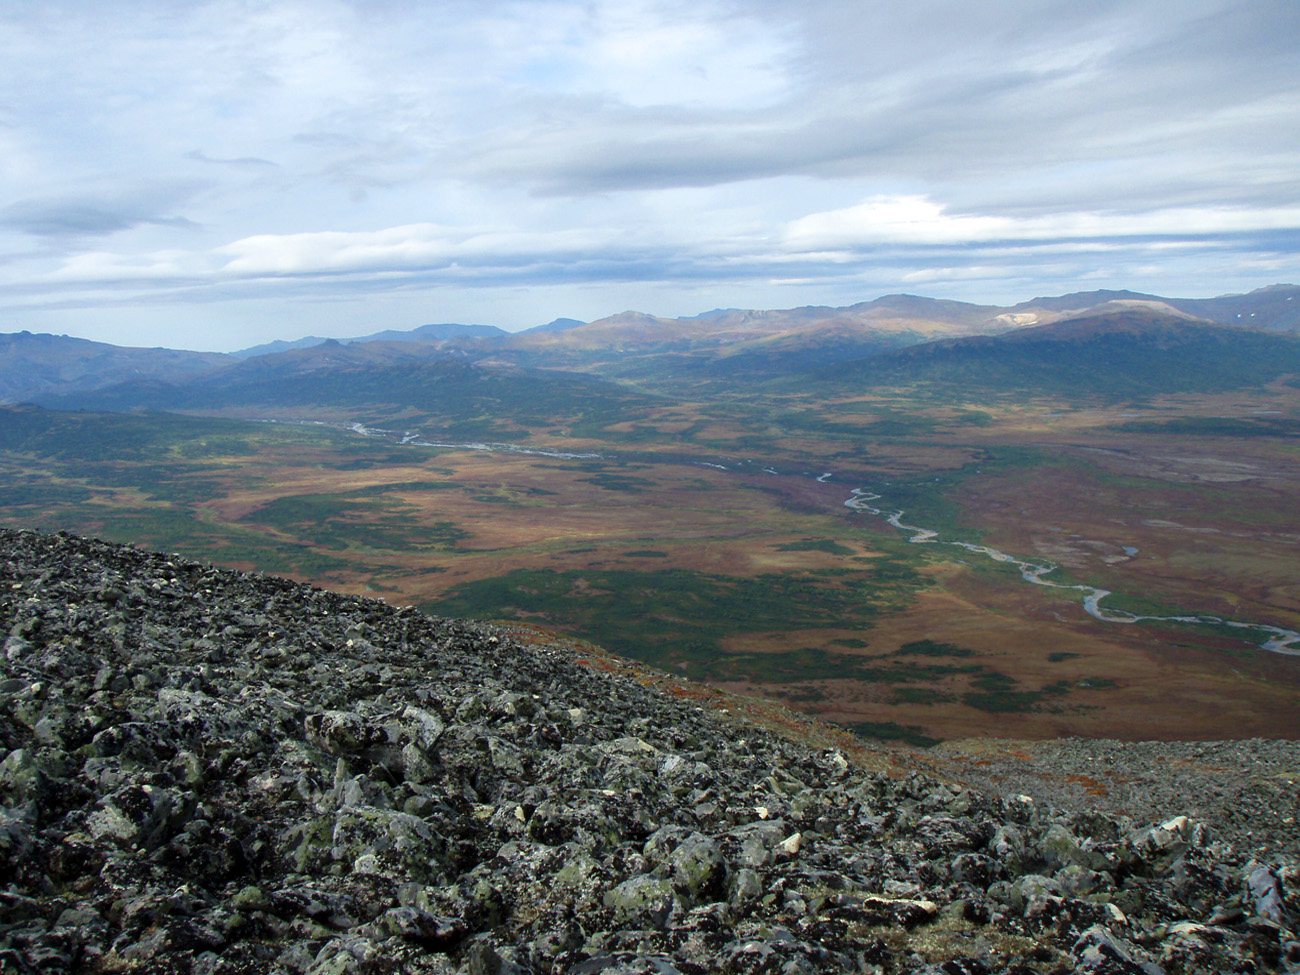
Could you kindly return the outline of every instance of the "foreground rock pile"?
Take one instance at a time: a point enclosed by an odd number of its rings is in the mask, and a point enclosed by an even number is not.
[[[1174,807],[1161,825],[948,786],[918,774],[902,777],[860,771],[834,751],[812,751],[591,667],[562,646],[526,646],[489,627],[435,619],[370,601],[76,538],[0,531],[0,972],[554,973],[1055,972],[1138,973],[1300,971],[1300,862],[1288,854],[1238,850]]]
[[[1234,741],[1128,742],[1071,738],[1037,741],[977,740],[948,742],[924,752],[926,763],[939,773],[989,789],[1029,793],[1067,808],[1091,807],[1145,821],[1160,820],[1172,807],[1211,826],[1215,836],[1244,851],[1279,852],[1300,856],[1300,741],[1253,739]]]

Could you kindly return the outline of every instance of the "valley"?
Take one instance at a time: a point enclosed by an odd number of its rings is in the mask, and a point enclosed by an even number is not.
[[[596,378],[613,360],[604,352],[587,363],[570,346],[560,372],[448,360],[375,342],[364,350],[294,349],[191,386],[172,412],[153,412],[169,393],[157,387],[127,385],[84,394],[81,412],[28,405],[0,407],[0,524],[97,535],[419,607],[437,615],[500,619],[564,634],[727,691],[775,699],[872,737],[918,745],[973,736],[1165,738],[1300,737],[1300,657],[1264,647],[1274,634],[1205,620],[1112,622],[1098,616],[1201,617],[1300,631],[1300,390],[1287,375],[1191,392],[1166,364],[1143,396],[1120,393],[1141,378],[1132,370],[1084,396],[1073,382],[1055,392],[1007,383],[1005,363],[987,374],[965,359],[956,384],[946,350],[940,380],[861,381],[818,369],[773,376],[677,368],[675,354],[647,352],[633,381]],[[1111,591],[1091,615],[1080,591],[1026,583],[1015,561],[1054,566],[1044,581]],[[942,544],[915,544],[886,517],[901,510],[896,522],[936,532]],[[1000,562],[968,546],[1006,553]],[[289,362],[292,382],[274,371]]]

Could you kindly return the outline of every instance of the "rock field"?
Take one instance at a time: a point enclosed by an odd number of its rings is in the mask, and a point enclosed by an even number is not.
[[[267,577],[68,536],[0,530],[0,973],[994,973],[1300,972],[1300,855],[1284,808],[1257,834],[1242,795],[1270,808],[1295,791],[1251,792],[1255,765],[1223,787],[1216,802],[1180,789],[1178,762],[1157,762],[1161,746],[1126,753],[1130,764],[1149,754],[1164,791],[1143,790],[1150,821],[1131,820],[1116,805],[1051,790],[1030,795],[986,793],[896,766],[893,772],[864,771],[835,750],[811,750],[627,675],[604,673],[564,643],[526,642],[493,627],[430,617]],[[1295,742],[1177,747],[1213,749],[1218,782],[1229,781],[1236,747],[1267,758],[1266,779],[1297,769]],[[1100,743],[1053,743],[1082,762]],[[1027,774],[1014,788],[1034,793]]]

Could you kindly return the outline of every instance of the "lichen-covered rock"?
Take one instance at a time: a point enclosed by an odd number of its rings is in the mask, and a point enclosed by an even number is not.
[[[663,928],[666,924],[675,904],[673,886],[668,880],[644,874],[625,881],[606,894],[604,900],[605,906],[612,910],[616,922],[624,925]]]
[[[587,664],[591,652],[293,584],[73,537],[0,530],[0,931],[0,971],[228,975],[453,975],[925,972],[944,973],[1285,971],[1300,964],[1300,865],[1284,831],[1264,831],[1275,842],[1233,846],[1247,832],[1227,815],[1210,825],[1172,799],[1148,825],[1083,804],[1059,808],[1040,796],[988,794],[915,771],[893,775],[856,769],[839,750],[815,751]],[[1273,742],[1250,745],[1274,767],[1295,767],[1295,746]],[[1080,751],[1118,761],[1110,744],[1078,743]]]
[[[669,858],[674,886],[693,902],[718,900],[725,895],[728,872],[727,864],[716,842],[703,834],[696,832],[685,838],[674,850]]]

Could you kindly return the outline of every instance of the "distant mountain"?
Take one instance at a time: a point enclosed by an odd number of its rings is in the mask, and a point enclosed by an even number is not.
[[[332,339],[316,336],[308,336],[292,341],[278,340],[235,352],[234,356],[243,359],[316,346],[332,340],[342,344],[377,342],[445,342],[466,339],[492,339],[504,337],[510,334],[495,326],[452,323],[425,324],[410,330],[386,330],[356,337]]]
[[[1056,297],[1038,297],[1005,309],[999,318],[1012,324],[1040,324],[1103,309],[1142,306],[1210,321],[1220,324],[1256,328],[1272,331],[1300,333],[1300,286],[1280,284],[1241,294],[1232,294],[1206,299],[1172,298],[1128,291],[1104,291],[1078,292]]]
[[[366,377],[435,361],[443,362],[445,370],[471,368],[446,356],[432,344],[413,342],[371,342],[346,344],[329,338],[321,343],[241,360],[184,383],[126,381],[92,390],[42,394],[32,401],[51,408],[114,411],[137,409],[175,410],[216,409],[233,406],[338,402],[340,381],[356,382],[355,402],[373,402]]]
[[[522,330],[515,334],[528,334],[561,332],[584,325],[584,321],[568,318],[558,318],[547,323]]]
[[[1190,314],[1225,324],[1237,324],[1273,331],[1300,332],[1300,286],[1281,284],[1255,290],[1245,294],[1234,294],[1205,299],[1162,299],[1172,306]]]
[[[1154,302],[1163,302],[1167,300],[1158,296],[1123,290],[1096,290],[1088,292],[1076,292],[1054,297],[1037,297],[1010,307],[1007,311],[1013,313],[1039,309],[1061,313],[1081,311],[1111,302],[1125,301]]]
[[[409,423],[434,418],[455,435],[509,439],[511,427],[497,422],[501,417],[531,418],[542,422],[558,416],[570,420],[590,412],[607,417],[617,415],[623,405],[644,402],[643,396],[595,377],[558,372],[484,367],[445,353],[429,342],[341,342],[329,340],[319,345],[249,359],[183,383],[131,381],[82,393],[44,394],[34,401],[47,408],[107,411],[146,410],[219,412],[270,417],[328,415],[374,423]]]
[[[564,317],[513,335],[493,326],[437,322],[406,331],[386,330],[350,339],[330,340],[315,336],[264,344],[230,356],[159,349],[125,349],[68,337],[20,335],[0,336],[0,402],[88,402],[90,392],[103,409],[111,402],[163,401],[166,390],[182,398],[204,395],[212,403],[223,383],[248,384],[257,376],[320,374],[329,369],[375,371],[441,357],[475,363],[487,369],[538,368],[589,373],[676,390],[699,384],[791,377],[844,364],[850,372],[863,370],[858,361],[889,355],[877,369],[903,373],[921,368],[899,350],[930,343],[930,351],[918,352],[932,373],[950,355],[972,363],[976,354],[963,345],[943,344],[974,337],[1010,336],[1070,320],[1161,321],[1300,334],[1300,286],[1278,285],[1243,294],[1204,299],[1180,299],[1124,290],[1101,290],[1035,298],[1011,306],[995,306],[897,293],[842,307],[811,305],[777,310],[717,309],[690,317],[666,318],[632,310],[586,323]],[[1238,349],[1259,341],[1242,337],[1224,361],[1205,365],[1221,385]],[[1086,376],[1054,381],[1081,389]],[[1104,340],[1094,335],[1087,349],[1101,348]],[[992,349],[1022,348],[1010,339]],[[247,371],[231,369],[240,362],[249,364]],[[1283,346],[1279,362],[1290,361]],[[1194,333],[1207,342],[1210,332]]]
[[[427,324],[408,331],[387,330],[348,340],[340,340],[347,342],[403,341],[442,342],[464,339],[494,339],[504,337],[511,334],[495,326],[449,323]]]
[[[682,326],[676,319],[666,319],[637,311],[628,311],[563,330],[529,331],[516,334],[508,344],[513,348],[620,349],[647,347],[690,342],[693,332],[703,336],[703,331]]]
[[[975,336],[935,341],[822,370],[820,378],[830,382],[874,385],[929,384],[949,389],[1000,389],[1019,392],[1128,398],[1158,393],[1219,390],[1259,385],[1291,373],[1300,374],[1300,337],[1272,334],[1253,329],[1225,326],[1139,305],[1116,309],[1111,298],[1096,311],[1044,325],[1026,327],[992,336]]]
[[[292,376],[307,375],[329,371],[368,368],[441,358],[454,358],[432,343],[413,342],[355,341],[346,343],[333,339],[326,339],[320,343],[245,360],[212,379],[212,385],[236,383],[255,376]]]
[[[814,347],[833,345],[880,347],[884,336],[904,336],[906,341],[919,341],[938,335],[963,334],[985,330],[985,323],[997,313],[998,308],[906,295],[891,295],[843,308],[808,306],[779,310],[721,309],[691,317],[669,319],[631,310],[558,332],[535,330],[514,335],[507,345],[513,350],[537,353],[615,352],[626,353],[713,351],[730,354],[750,343],[770,343],[792,352],[805,344]],[[755,355],[765,356],[767,349],[754,348]],[[899,343],[891,338],[883,343],[891,346]]]
[[[833,363],[857,359],[942,336],[964,335],[1013,326],[990,322],[999,308],[909,295],[890,295],[846,307],[808,306],[776,310],[718,309],[691,317],[665,318],[631,310],[558,332],[516,334],[494,354],[502,360],[537,366],[556,365],[669,388],[687,384],[753,380],[799,373]]]
[[[692,316],[681,316],[686,319],[701,320],[719,317],[730,313],[741,312],[743,309],[732,308],[720,309],[714,309],[710,311],[702,312]]]
[[[0,334],[0,404],[31,401],[46,393],[84,391],[124,381],[148,381],[181,382],[220,368],[233,360],[227,355],[156,348],[127,348],[72,337],[22,331],[18,333]]]
[[[236,358],[245,359],[265,355],[271,355],[292,350],[306,348],[322,344],[331,340],[325,337],[317,336],[307,336],[293,341],[277,340],[230,353]]]
[[[993,306],[973,304],[954,300],[936,299],[906,294],[891,294],[866,302],[856,304],[848,308],[865,320],[896,319],[918,319],[955,326],[976,327],[985,326],[999,310]]]

